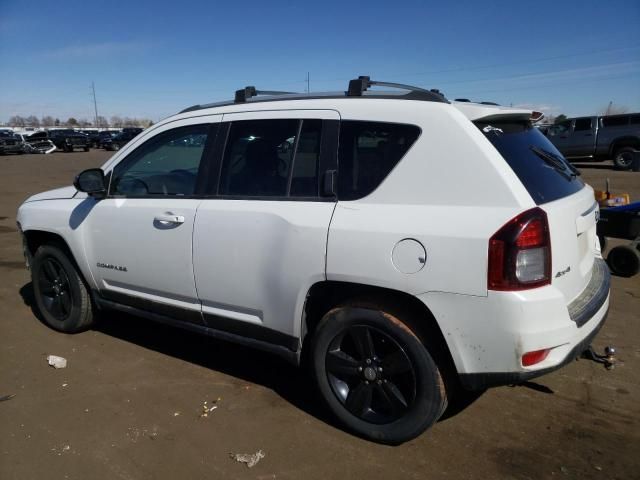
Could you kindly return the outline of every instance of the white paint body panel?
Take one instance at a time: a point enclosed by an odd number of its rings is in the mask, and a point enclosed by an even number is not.
[[[528,111],[472,104],[449,104],[403,100],[330,98],[229,105],[179,114],[148,128],[103,165],[106,173],[147,139],[167,129],[188,124],[227,120],[270,118],[315,118],[396,122],[418,125],[423,132],[405,156],[373,193],[356,201],[316,202],[207,199],[110,199],[98,202],[64,189],[35,196],[21,206],[18,217],[24,231],[42,230],[59,234],[67,243],[92,288],[107,289],[268,328],[301,338],[304,301],[311,285],[324,279],[383,287],[414,295],[429,308],[441,328],[459,373],[506,372],[523,371],[519,358],[523,352],[556,346],[549,357],[533,369],[541,369],[560,363],[571,347],[588,335],[604,315],[609,301],[579,330],[568,317],[567,305],[586,287],[594,258],[600,255],[595,240],[595,224],[587,213],[593,201],[590,187],[571,196],[542,206],[549,218],[552,243],[552,273],[571,265],[571,274],[563,275],[548,286],[521,292],[492,292],[487,290],[487,254],[489,237],[510,219],[535,205],[530,195],[500,154],[470,120],[496,115],[526,116]],[[414,239],[426,249],[426,264],[418,272],[405,274],[393,265],[393,248],[404,239]],[[154,230],[153,215],[167,212],[183,216],[186,222],[174,229]],[[127,266],[128,274],[94,268],[98,261]]]
[[[301,336],[302,311],[307,293],[312,284],[325,280],[326,242],[331,216],[335,206],[335,202],[309,202],[299,201],[211,199],[203,201],[198,211],[193,240],[194,260],[194,273],[204,313],[256,324],[296,337]],[[224,114],[224,121],[288,118],[314,118],[339,120],[339,116],[335,111],[312,110],[264,111],[238,114]],[[215,327],[215,320],[211,320],[211,326]]]

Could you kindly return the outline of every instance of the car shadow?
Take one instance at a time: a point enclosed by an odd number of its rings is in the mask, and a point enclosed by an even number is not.
[[[344,427],[339,423],[324,404],[308,369],[303,366],[299,368],[274,355],[233,343],[227,342],[118,311],[108,310],[101,314],[94,330],[124,341],[249,382],[271,389],[292,405],[323,422],[344,431]],[[465,409],[479,398],[483,392],[470,393],[450,402],[440,421],[450,419]],[[29,306],[38,320],[45,323],[36,306],[32,282],[25,285],[19,290],[25,304]]]

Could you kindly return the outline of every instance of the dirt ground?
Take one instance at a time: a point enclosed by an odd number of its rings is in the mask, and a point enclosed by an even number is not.
[[[612,372],[593,362],[582,360],[523,386],[491,389],[460,413],[441,421],[420,438],[397,447],[381,446],[356,438],[337,427],[318,399],[305,374],[275,357],[112,312],[97,329],[73,336],[54,332],[38,321],[31,309],[32,293],[28,272],[24,268],[15,219],[18,205],[30,194],[70,184],[77,171],[102,164],[111,154],[96,150],[85,152],[0,157],[0,396],[16,395],[0,404],[0,477],[4,479],[240,479],[408,478],[457,479],[640,478],[640,276],[631,279],[613,278],[610,318],[594,343],[598,350],[611,343],[618,349],[620,363]],[[614,172],[608,164],[580,164],[585,180],[599,188],[609,176],[614,190],[631,192],[633,200],[640,200],[640,173]],[[229,453],[251,453],[261,449],[266,455],[252,470],[230,459]],[[68,358],[68,368],[56,370],[46,364],[48,353]],[[204,418],[200,417],[204,400],[219,407]]]

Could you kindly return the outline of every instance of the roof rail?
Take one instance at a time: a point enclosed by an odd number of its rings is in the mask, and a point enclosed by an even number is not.
[[[243,89],[237,90],[235,93],[234,103],[244,103],[249,99],[256,96],[261,95],[280,95],[293,94],[297,92],[271,91],[264,91],[258,90],[253,86],[248,86]]]
[[[430,89],[430,90],[410,85],[397,83],[376,81],[372,81],[369,76],[360,76],[356,79],[350,80],[347,95],[348,97],[357,96],[362,96],[364,92],[373,86],[381,86],[401,89],[413,92],[419,92],[439,95],[444,98],[444,95],[437,89]]]

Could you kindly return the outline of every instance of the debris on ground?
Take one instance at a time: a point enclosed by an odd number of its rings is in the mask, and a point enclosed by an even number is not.
[[[174,412],[173,416],[175,417],[180,416],[181,412],[177,411],[175,412]]]
[[[231,458],[240,463],[246,463],[248,468],[251,468],[257,464],[261,459],[265,457],[263,450],[259,450],[253,454],[230,454]]]
[[[0,402],[9,400],[15,397],[15,394],[10,394],[8,395],[0,396]]]
[[[211,400],[213,405],[209,406],[207,401],[203,402],[202,412],[200,416],[201,418],[204,417],[208,417],[208,414],[212,412],[218,408],[217,403],[221,401],[221,397],[219,397],[215,400]],[[174,416],[176,416],[175,413]]]
[[[50,355],[46,357],[49,365],[52,366],[57,369],[66,368],[67,364],[67,360],[63,357],[58,356],[54,355]]]

